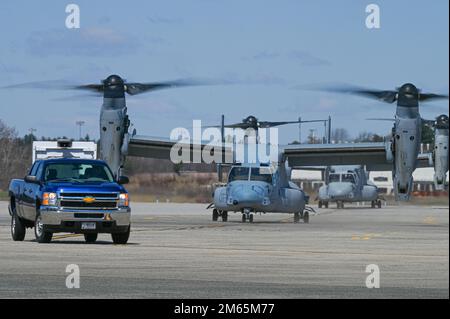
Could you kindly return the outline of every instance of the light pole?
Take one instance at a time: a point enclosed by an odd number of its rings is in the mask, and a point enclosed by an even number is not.
[[[301,124],[304,123],[323,123],[324,125],[324,136],[322,140],[323,144],[325,142],[330,143],[331,137],[331,116],[329,116],[328,119],[318,120],[302,120],[301,116],[300,118],[299,116],[299,137],[300,141],[299,141],[301,144]]]
[[[81,141],[82,136],[81,132],[82,134],[82,126],[85,125],[85,121],[76,121],[76,125],[79,126],[79,140]]]

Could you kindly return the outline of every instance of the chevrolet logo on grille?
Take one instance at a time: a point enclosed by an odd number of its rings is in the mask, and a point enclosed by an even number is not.
[[[95,202],[97,200],[93,197],[91,196],[87,196],[83,198],[83,202],[87,203],[88,204]]]

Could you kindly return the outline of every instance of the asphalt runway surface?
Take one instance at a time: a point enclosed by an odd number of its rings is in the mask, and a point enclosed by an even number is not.
[[[51,244],[35,243],[33,230],[29,228],[24,242],[13,242],[10,235],[10,220],[6,202],[0,202],[0,298],[449,298],[449,207],[390,206],[379,209],[353,206],[342,209],[316,209],[318,214],[310,217],[310,224],[294,224],[292,215],[280,214],[256,215],[253,224],[241,224],[241,214],[230,213],[228,222],[211,222],[211,212],[202,204],[161,204],[133,203],[132,233],[128,245],[113,245],[109,234],[100,234],[97,243],[86,244],[82,235],[55,234]],[[80,289],[67,289],[66,284],[66,267],[70,264],[77,264],[80,270]],[[380,269],[380,288],[367,289],[366,284],[366,267],[375,263]]]

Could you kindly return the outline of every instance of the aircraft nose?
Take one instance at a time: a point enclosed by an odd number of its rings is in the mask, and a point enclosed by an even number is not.
[[[350,198],[351,195],[353,190],[353,187],[351,183],[330,183],[328,186],[328,193],[330,198],[335,199],[345,199]]]
[[[238,192],[233,192],[232,196],[233,204],[234,205],[252,205],[257,203],[261,203],[263,199],[263,195],[258,193],[254,188],[245,186],[247,187],[244,187],[240,188]]]

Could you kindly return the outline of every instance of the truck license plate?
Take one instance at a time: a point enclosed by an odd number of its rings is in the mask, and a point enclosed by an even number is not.
[[[96,223],[94,222],[83,222],[81,225],[81,229],[84,230],[95,230],[96,228]]]

